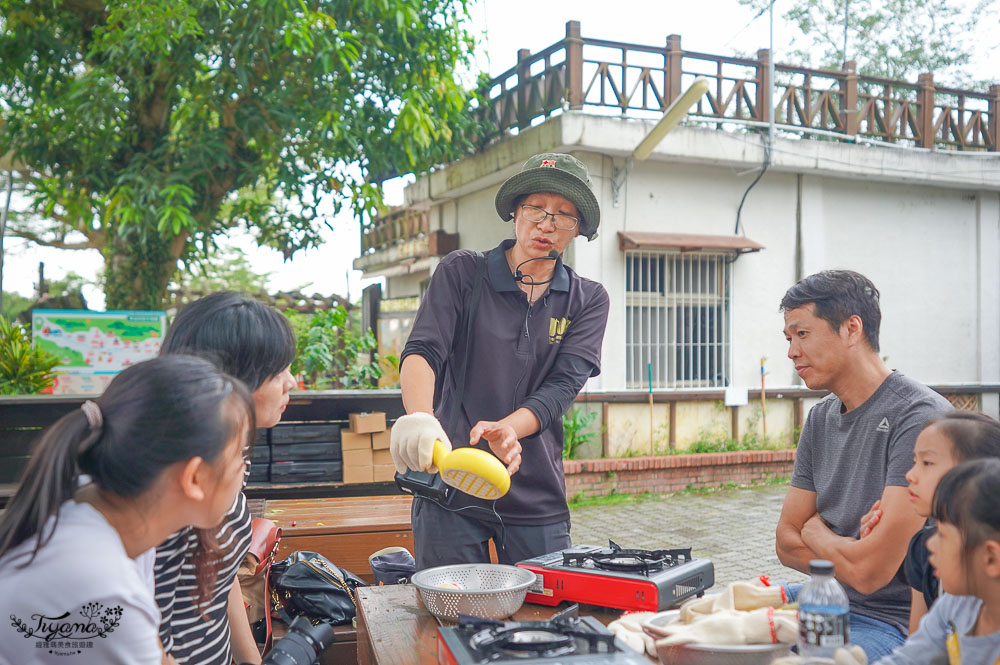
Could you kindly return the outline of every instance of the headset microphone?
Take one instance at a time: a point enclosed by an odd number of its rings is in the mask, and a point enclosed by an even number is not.
[[[559,256],[557,250],[551,250],[546,256],[530,258],[518,264],[515,268],[513,274],[514,281],[524,283],[532,286],[546,284],[554,280],[554,275],[547,280],[535,282],[533,278],[529,278],[530,281],[525,281],[526,276],[520,271],[520,267],[529,262],[539,260],[557,260]]]

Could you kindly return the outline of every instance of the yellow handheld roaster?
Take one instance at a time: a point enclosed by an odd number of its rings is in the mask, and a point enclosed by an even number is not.
[[[492,500],[498,499],[506,494],[510,487],[510,477],[505,466],[498,458],[486,451],[473,447],[462,447],[448,451],[441,441],[435,441],[433,449],[433,461],[445,483],[465,493],[481,499]]]

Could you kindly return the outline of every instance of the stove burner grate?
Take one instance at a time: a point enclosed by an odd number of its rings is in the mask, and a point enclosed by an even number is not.
[[[576,654],[613,653],[617,651],[613,634],[595,632],[575,616],[575,606],[570,607],[571,614],[544,621],[534,621],[506,623],[462,617],[458,628],[477,631],[468,638],[468,646],[485,657],[483,661],[494,661],[504,657],[519,658],[548,658]]]
[[[609,550],[590,552],[563,552],[563,564],[570,567],[593,568],[612,571],[639,573],[647,576],[651,572],[678,565],[692,559],[691,548],[657,550],[625,549],[609,539]]]

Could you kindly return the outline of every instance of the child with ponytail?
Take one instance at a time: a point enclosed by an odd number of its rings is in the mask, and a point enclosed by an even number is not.
[[[906,475],[910,501],[916,513],[925,518],[930,516],[935,490],[940,479],[948,471],[963,462],[987,458],[1000,459],[1000,422],[982,413],[966,411],[955,411],[927,424],[916,439],[914,450],[914,464]],[[936,531],[936,525],[929,523],[912,537],[903,567],[908,584],[912,587],[912,594],[909,628],[911,634],[917,630],[920,621],[939,595],[939,583],[928,560],[927,541]],[[882,515],[880,505],[877,501],[870,512],[862,518],[860,534],[863,539],[876,528]]]
[[[993,665],[1000,662],[1000,459],[980,459],[959,464],[941,478],[934,495],[931,514],[937,521],[937,531],[927,542],[930,560],[944,592],[920,622],[919,630],[892,654],[878,661],[879,665],[949,665],[970,664]]]
[[[38,438],[18,489],[0,520],[0,617],[0,663],[83,663],[160,665],[164,657],[158,638],[159,612],[150,587],[134,560],[184,526],[217,527],[242,486],[246,452],[255,434],[253,403],[247,388],[203,359],[180,355],[155,359],[129,367],[116,377],[101,396],[62,417]]]

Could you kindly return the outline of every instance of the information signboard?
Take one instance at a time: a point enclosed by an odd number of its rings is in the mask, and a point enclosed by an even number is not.
[[[166,329],[166,313],[161,311],[116,311],[100,312],[85,310],[53,310],[35,309],[33,313],[32,331],[35,345],[60,357],[60,362],[55,369],[56,383],[52,390],[53,394],[100,394],[115,375],[128,366],[155,357],[159,352],[161,341]]]

